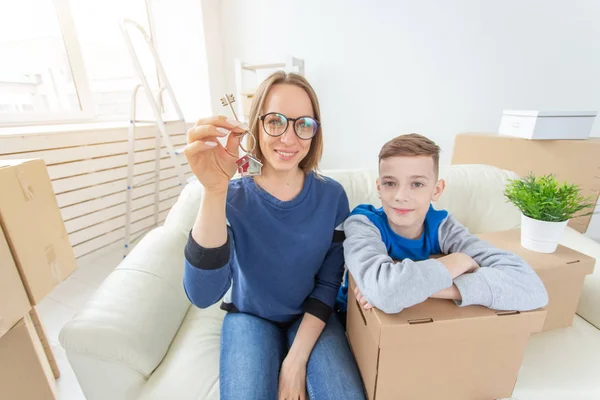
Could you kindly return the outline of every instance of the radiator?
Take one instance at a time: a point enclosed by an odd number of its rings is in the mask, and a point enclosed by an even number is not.
[[[126,125],[104,124],[91,129],[84,126],[57,131],[40,132],[40,128],[30,128],[33,132],[29,133],[26,128],[16,128],[0,134],[0,159],[21,159],[40,158],[45,161],[61,213],[77,258],[124,239],[128,141]],[[154,175],[155,165],[156,127],[149,125],[136,127],[134,183],[145,181]],[[154,227],[154,183],[150,181],[135,188],[133,192],[132,238],[139,237]],[[160,172],[160,185],[159,224],[163,222],[182,189],[178,181],[175,169],[163,145],[161,149]],[[186,144],[186,133],[174,133],[175,126],[167,125],[173,145],[178,148]],[[182,157],[186,178],[193,175]]]

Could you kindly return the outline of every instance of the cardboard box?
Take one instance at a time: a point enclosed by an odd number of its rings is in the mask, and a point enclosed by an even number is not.
[[[43,349],[55,379],[60,378],[60,371],[56,359],[54,355],[46,334],[36,309],[36,307],[32,307],[29,313],[29,316]]]
[[[535,141],[492,134],[470,133],[461,133],[455,137],[452,164],[485,164],[512,171],[521,176],[526,176],[530,171],[536,175],[555,174],[558,180],[572,183],[581,186],[583,196],[591,196],[597,203],[600,192],[600,139],[576,140]],[[582,233],[586,232],[591,216],[573,218],[568,225]]]
[[[49,365],[32,323],[27,316],[21,320],[7,333],[0,340],[0,399],[28,399],[43,400],[56,398],[56,384]]]
[[[76,262],[43,159],[33,160],[0,160],[0,185],[2,192],[0,199],[0,222],[6,236],[31,304],[36,305],[59,283],[75,270]]]
[[[549,295],[549,303],[546,308],[547,314],[543,329],[544,331],[571,326],[581,294],[585,277],[593,272],[595,264],[595,259],[564,246],[559,245],[555,253],[550,254],[533,252],[522,247],[520,243],[520,229],[488,233],[477,235],[482,239],[487,241],[497,247],[517,254],[530,264],[543,282]]]
[[[431,299],[390,316],[377,309],[362,310],[354,298],[350,297],[348,302],[347,331],[349,342],[355,356],[369,400],[426,399],[462,400],[507,398],[511,396],[530,334],[541,330],[546,312],[542,309],[529,312],[498,312],[479,306],[458,307],[452,300]],[[355,284],[351,279],[349,293],[353,292]]]
[[[31,308],[26,292],[24,288],[2,229],[0,229],[0,338],[6,333],[20,320],[26,315]]]
[[[499,130],[500,135],[506,135],[528,139],[545,140],[570,139],[588,139],[597,113],[596,111],[542,111],[520,110],[504,110],[501,119]]]

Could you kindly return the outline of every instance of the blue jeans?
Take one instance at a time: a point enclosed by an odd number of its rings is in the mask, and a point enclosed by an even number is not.
[[[264,319],[243,313],[230,313],[226,315],[222,328],[220,364],[220,394],[222,400],[277,400],[280,367],[294,339],[301,321],[301,317],[286,330]],[[306,388],[308,397],[312,400],[343,400],[365,399],[363,384],[354,357],[350,350],[344,330],[336,317],[332,315],[315,345],[308,361],[306,375]]]

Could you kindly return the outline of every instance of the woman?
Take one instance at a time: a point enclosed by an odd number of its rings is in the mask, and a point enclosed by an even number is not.
[[[204,188],[202,202],[185,250],[184,288],[191,302],[201,308],[215,304],[232,286],[232,303],[224,304],[229,311],[223,322],[221,341],[220,388],[222,399],[364,399],[362,383],[342,327],[332,311],[343,272],[343,232],[334,230],[349,214],[348,200],[341,184],[316,174],[323,147],[318,100],[310,84],[300,75],[277,72],[265,80],[257,90],[250,112],[250,132],[257,138],[256,155],[264,165],[260,176],[230,180],[236,172],[240,134],[249,128],[224,117],[203,118],[189,132],[185,153],[192,170]],[[228,136],[225,147],[215,139]]]

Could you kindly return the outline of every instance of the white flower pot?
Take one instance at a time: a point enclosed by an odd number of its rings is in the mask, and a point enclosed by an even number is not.
[[[521,233],[521,245],[525,248],[532,251],[543,253],[553,253],[556,249],[563,236],[568,221],[558,222],[552,222],[536,220],[528,217],[522,214]]]

